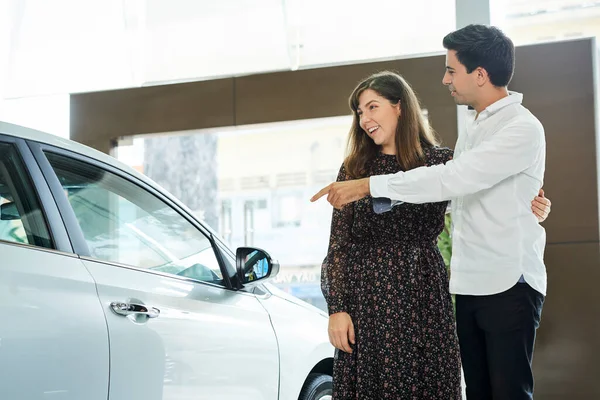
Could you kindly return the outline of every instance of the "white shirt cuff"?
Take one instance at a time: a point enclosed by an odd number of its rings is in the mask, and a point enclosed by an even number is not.
[[[370,188],[370,192],[371,196],[377,198],[382,197],[387,198],[391,198],[388,188],[388,184],[389,176],[387,175],[375,175],[370,177],[370,183],[369,181]]]

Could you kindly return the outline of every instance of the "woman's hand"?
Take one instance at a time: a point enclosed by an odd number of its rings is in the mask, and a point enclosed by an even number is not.
[[[538,195],[532,202],[532,210],[540,223],[545,221],[549,214],[551,210],[551,201],[545,197],[544,192],[541,188]]]
[[[329,325],[328,329],[329,339],[332,345],[336,348],[348,353],[352,353],[352,349],[350,345],[355,345],[355,335],[353,322],[349,314],[345,312],[341,312],[330,315],[329,320]]]

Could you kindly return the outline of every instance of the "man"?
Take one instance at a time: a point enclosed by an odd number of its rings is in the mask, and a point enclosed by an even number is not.
[[[530,201],[538,192],[543,197],[542,187],[545,165],[545,139],[542,124],[521,104],[523,96],[506,89],[514,70],[514,44],[499,29],[480,25],[471,25],[447,35],[442,42],[447,50],[446,71],[443,80],[457,104],[470,106],[467,129],[458,139],[453,160],[444,165],[419,168],[395,174],[334,183],[321,190],[310,201],[315,201],[327,193],[329,202],[337,208],[368,195],[413,203],[437,202],[452,199],[453,229],[453,248],[450,289],[456,296],[457,327],[468,399],[531,399],[533,395],[533,377],[531,367],[535,337],[546,292],[546,274],[543,258],[545,243],[545,232],[531,212]],[[532,209],[544,219],[549,211],[549,200],[537,198]]]

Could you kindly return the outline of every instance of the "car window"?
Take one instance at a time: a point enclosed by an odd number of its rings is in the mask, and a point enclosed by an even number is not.
[[[49,152],[46,155],[58,178],[73,209],[93,258],[186,277],[213,283],[222,284],[223,278],[220,267],[209,238],[200,231],[173,208],[143,188],[128,180],[91,164]]]
[[[225,247],[222,243],[218,242],[217,241],[217,245],[222,255],[223,261],[225,264],[226,269],[232,274],[235,273],[236,269],[236,259],[229,249]]]
[[[53,248],[53,244],[44,218],[39,205],[32,182],[29,178],[22,160],[15,146],[7,143],[0,143],[0,240],[17,243],[33,245],[48,248]]]

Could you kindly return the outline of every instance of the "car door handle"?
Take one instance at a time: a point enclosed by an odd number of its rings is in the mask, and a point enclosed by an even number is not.
[[[160,314],[160,310],[154,307],[148,307],[144,305],[131,303],[113,302],[110,305],[112,310],[118,315],[125,316],[134,316],[143,315],[149,318],[157,318]]]

